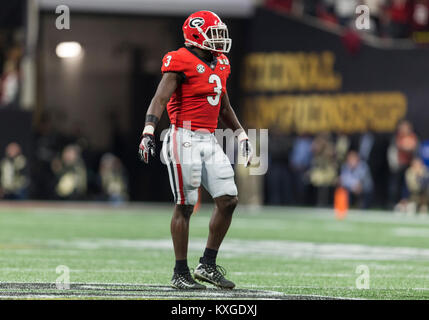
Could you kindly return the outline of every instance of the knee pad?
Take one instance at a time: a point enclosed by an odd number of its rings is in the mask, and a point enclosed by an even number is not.
[[[190,185],[195,188],[198,188],[201,184],[201,180],[202,164],[200,163],[195,163],[191,165],[190,180]]]
[[[191,165],[190,172],[190,179],[189,184],[187,187],[190,189],[186,191],[185,198],[186,198],[185,202],[190,205],[194,205],[197,203],[198,199],[198,188],[200,187],[201,183],[201,178],[202,164],[200,163],[195,163]]]

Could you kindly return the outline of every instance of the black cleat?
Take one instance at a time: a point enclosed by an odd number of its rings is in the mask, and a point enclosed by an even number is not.
[[[200,263],[194,271],[194,275],[195,279],[206,282],[210,283],[220,288],[225,289],[233,289],[236,285],[231,281],[227,280],[224,276],[226,275],[226,270],[222,267],[218,265],[204,264]]]
[[[176,289],[195,290],[203,290],[207,287],[195,281],[193,277],[191,276],[190,272],[187,273],[182,274],[176,273],[174,273],[172,278],[171,281],[171,286]]]

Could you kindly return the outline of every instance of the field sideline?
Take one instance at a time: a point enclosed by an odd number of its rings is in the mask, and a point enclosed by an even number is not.
[[[352,211],[344,221],[336,221],[331,210],[267,207],[251,210],[243,206],[238,208],[230,230],[219,254],[218,263],[228,269],[228,277],[237,284],[237,290],[223,291],[212,288],[202,292],[183,292],[168,288],[174,262],[169,228],[172,206],[137,206],[114,208],[85,205],[70,206],[45,205],[10,206],[0,202],[0,298],[40,298],[95,299],[99,298],[124,299],[322,299],[330,298],[379,299],[429,299],[429,218],[418,216],[398,216],[392,213]],[[191,218],[191,228],[189,258],[190,267],[195,267],[204,248],[211,208],[207,206]],[[69,290],[58,290],[54,284],[61,273],[56,274],[56,268],[61,265],[69,267],[71,285]],[[356,289],[357,267],[363,265],[369,268],[370,289]]]

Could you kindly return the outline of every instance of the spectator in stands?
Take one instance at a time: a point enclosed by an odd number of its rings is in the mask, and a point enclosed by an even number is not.
[[[331,0],[332,3],[333,1],[333,6],[335,14],[338,19],[339,24],[343,26],[348,26],[350,21],[355,18],[355,12],[356,8],[358,5],[358,1],[356,0]]]
[[[417,136],[414,132],[413,126],[410,122],[405,120],[400,123],[398,131],[395,140],[398,151],[398,157],[399,165],[403,167],[408,167],[415,155],[418,149],[418,140]]]
[[[302,3],[303,8],[303,12],[304,14],[312,16],[316,16],[319,3],[318,2],[320,1],[308,0],[303,0]]]
[[[337,166],[335,156],[335,147],[331,140],[330,135],[326,133],[317,135],[313,142],[312,147],[313,158],[310,171],[310,181],[316,190],[317,202],[317,206],[326,206],[331,203],[334,187],[337,181]]]
[[[347,155],[350,148],[351,143],[350,139],[347,134],[346,134],[342,132],[338,132],[335,143],[335,151],[337,163],[340,165],[345,161]]]
[[[293,6],[294,0],[265,0],[265,6],[269,8],[281,11],[287,12],[291,12],[293,8]]]
[[[428,169],[429,169],[429,140],[426,140],[422,142],[420,146],[420,156],[423,162]]]
[[[373,147],[375,143],[375,137],[374,135],[371,131],[367,131],[360,136],[359,143],[358,151],[360,159],[368,163],[370,160],[370,156],[373,149]]]
[[[429,28],[429,0],[416,0],[413,6],[412,12],[411,25],[413,30],[416,31],[421,31],[428,30]]]
[[[418,151],[418,140],[417,136],[414,132],[412,124],[406,120],[402,120],[398,125],[397,132],[392,140],[391,144],[388,151],[388,158],[391,171],[391,177],[389,195],[389,199],[391,204],[395,204],[400,200],[405,199],[405,180],[404,182],[405,172]]]
[[[387,35],[393,38],[405,38],[409,36],[409,32],[410,30],[409,26],[411,18],[412,10],[412,5],[411,1],[407,0],[390,0],[386,8],[384,18],[385,28]]]
[[[17,102],[19,89],[18,85],[19,79],[19,63],[21,56],[21,49],[17,46],[8,50],[6,60],[3,68],[3,72],[0,78],[0,105],[4,106],[13,104]]]
[[[26,174],[27,163],[26,158],[22,154],[20,145],[15,142],[12,142],[6,146],[5,157],[0,162],[0,198],[10,199],[23,200],[27,198],[27,190],[29,182]]]
[[[55,175],[52,170],[52,162],[63,148],[63,146],[69,144],[62,138],[61,134],[54,129],[53,122],[50,115],[45,113],[40,116],[38,123],[35,125],[36,131],[34,138],[34,158],[32,164],[32,168],[33,189],[35,198],[51,200],[54,196],[54,190],[57,180]]]
[[[349,195],[350,203],[357,203],[358,207],[364,209],[369,208],[373,187],[373,183],[370,171],[367,163],[361,160],[357,152],[352,150],[348,153],[346,161],[341,168],[340,181],[340,185],[346,189]]]
[[[429,172],[420,158],[417,157],[413,159],[410,167],[407,170],[405,174],[406,184],[409,195],[408,201],[404,201],[398,205],[397,210],[403,211],[407,211],[409,213],[414,213],[418,211],[423,213],[427,213],[428,209],[429,176]]]
[[[321,21],[332,24],[336,24],[338,23],[338,19],[335,13],[333,5],[333,0],[323,0],[325,1],[320,1],[319,5],[317,7],[317,16]]]
[[[84,198],[87,188],[87,179],[86,168],[81,156],[80,148],[76,145],[69,145],[64,148],[60,159],[56,157],[52,162],[52,169],[57,178],[57,183],[55,189],[56,194],[59,199],[74,200],[80,200]]]
[[[368,166],[370,170],[372,179],[374,183],[371,201],[371,205],[386,208],[388,207],[387,198],[387,194],[390,174],[389,173],[389,169],[386,157],[388,146],[388,141],[384,134],[379,134],[367,129],[368,130],[359,136],[353,149],[356,149],[362,162],[363,160]]]
[[[308,135],[303,134],[298,136],[294,139],[290,157],[290,165],[293,178],[293,189],[295,197],[295,201],[299,204],[306,204],[308,199],[307,198],[308,190],[307,190],[308,181],[307,174],[311,164],[312,158],[312,137]]]
[[[348,38],[348,43],[353,41],[356,46],[358,38],[355,31],[352,34],[356,13],[356,7],[360,5],[365,5],[369,7],[371,24],[369,30],[359,30],[359,32],[368,32],[378,36],[386,36],[392,38],[406,38],[410,36],[410,31],[420,31],[429,29],[429,0],[265,0],[266,6],[274,10],[281,11],[300,16],[304,15],[317,17],[320,21],[325,22],[331,25],[340,25],[345,27],[349,30],[346,34]]]
[[[100,162],[99,173],[101,181],[101,185],[103,193],[103,198],[111,202],[116,205],[122,204],[124,201],[128,200],[127,181],[125,170],[119,158],[109,153],[105,153],[102,157]]]

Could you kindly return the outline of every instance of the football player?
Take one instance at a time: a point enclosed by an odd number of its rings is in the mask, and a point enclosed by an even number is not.
[[[190,272],[187,262],[188,238],[190,217],[198,198],[198,189],[201,183],[214,199],[215,206],[209,225],[209,234],[205,250],[193,274],[195,279],[207,282],[221,288],[234,288],[235,284],[225,278],[226,273],[224,269],[216,264],[217,253],[231,222],[233,212],[238,201],[233,169],[229,160],[217,142],[213,133],[217,127],[218,119],[227,127],[236,132],[242,154],[246,160],[245,167],[250,163],[252,156],[252,149],[248,138],[229,101],[226,84],[230,71],[229,59],[224,55],[230,51],[231,45],[227,27],[215,13],[208,11],[199,11],[190,15],[183,24],[185,46],[175,51],[169,52],[164,56],[161,69],[163,76],[147,111],[139,152],[141,160],[148,164],[150,155],[155,156],[155,146],[154,131],[165,108],[167,109],[171,125],[162,145],[162,154],[166,163],[175,204],[171,225],[171,231],[176,261],[171,284],[176,289],[205,289],[205,286],[195,281]]]

